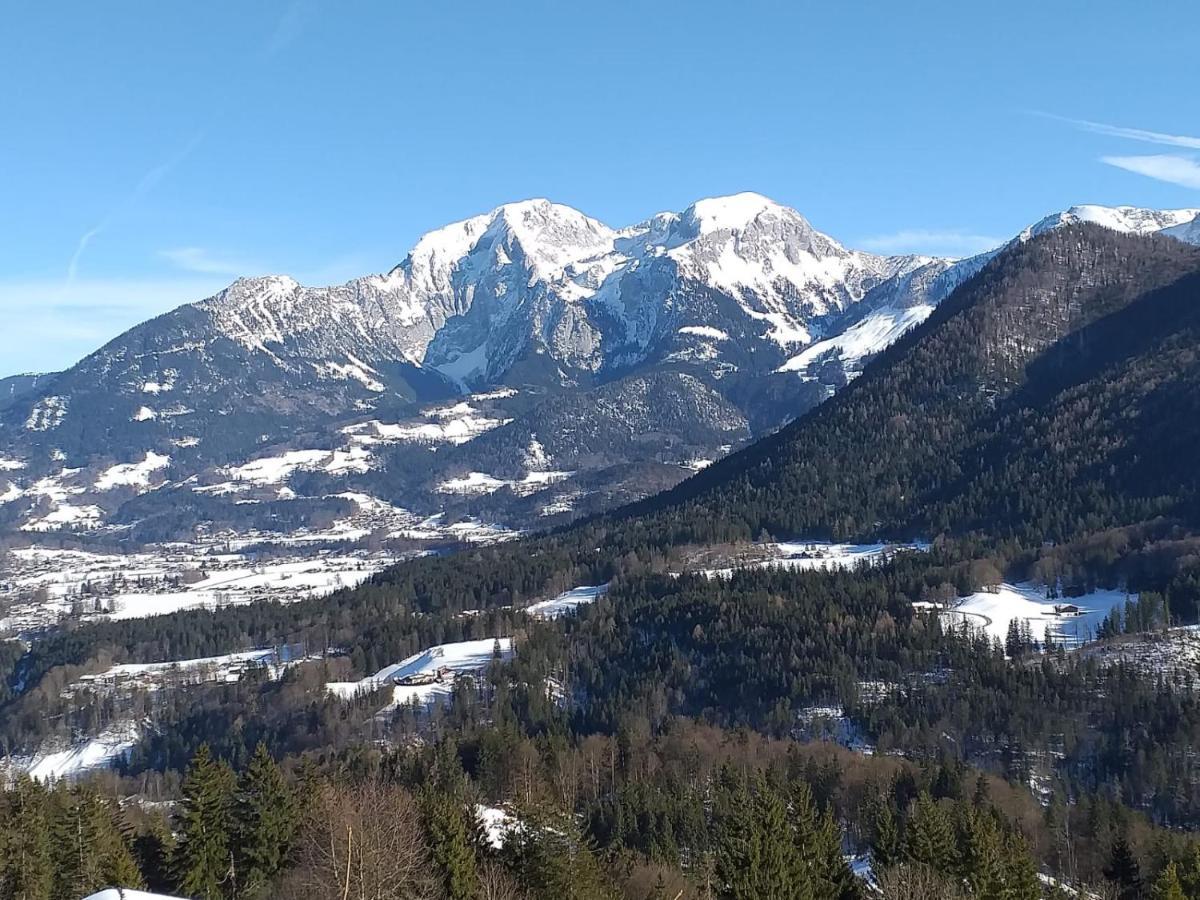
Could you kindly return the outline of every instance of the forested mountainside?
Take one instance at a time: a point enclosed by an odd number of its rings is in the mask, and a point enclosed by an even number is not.
[[[912,256],[881,256],[847,248],[813,228],[800,214],[753,193],[708,199],[619,230],[544,199],[515,203],[426,234],[393,270],[332,287],[306,287],[284,276],[240,279],[221,293],[139,325],[57,376],[43,380],[0,407],[0,458],[12,463],[0,488],[0,525],[131,539],[117,529],[137,518],[139,540],[187,539],[193,525],[281,530],[267,503],[311,481],[298,516],[310,519],[328,495],[353,490],[424,516],[463,511],[510,528],[538,527],[645,495],[818,403],[855,373],[863,360],[940,301],[969,268],[955,261]],[[152,475],[133,487],[139,502],[98,488],[105,470],[155,461]],[[890,324],[844,352],[822,343],[880,316]],[[645,406],[648,390],[668,414],[655,430],[619,413]],[[241,469],[274,464],[277,475],[246,485]],[[805,347],[813,359],[791,363]],[[178,512],[197,507],[189,522]],[[474,442],[492,431],[494,442]]]
[[[27,373],[0,378],[0,407],[6,406],[20,397],[35,390],[41,385],[55,377],[54,374],[43,374]]]
[[[971,532],[1038,543],[1163,516],[1178,516],[1197,524],[1196,471],[1185,451],[1197,438],[1196,402],[1200,251],[1173,241],[1133,237],[1090,226],[1056,230],[1006,252],[948,300],[922,325],[890,347],[853,386],[798,422],[633,510],[655,510],[639,526],[694,530],[694,539],[750,538],[762,530],[783,536],[812,533],[837,538]]]
[[[321,849],[381,818],[405,837],[403,883],[420,896],[738,897],[783,896],[850,899],[868,890],[843,857],[869,862],[884,897],[1036,898],[1104,889],[1119,897],[1198,896],[1200,706],[1194,633],[1173,626],[1200,621],[1200,527],[1191,454],[1196,435],[1199,250],[1162,237],[1125,235],[1087,224],[1049,229],[1002,251],[835,397],[772,437],[724,459],[665,495],[534,538],[409,561],[330,597],[189,611],[154,618],[74,622],[28,647],[7,647],[0,738],[10,756],[32,753],[41,740],[133,728],[109,789],[176,801],[177,845],[154,815],[101,808],[139,836],[138,873],[153,886],[208,897],[238,897],[248,875],[301,896],[341,884]],[[985,614],[955,612],[962,597],[995,611],[1003,580],[1037,584],[1053,616],[1014,615],[1003,641]],[[816,537],[925,540],[912,549],[883,549],[864,567],[822,566]],[[5,798],[17,821],[58,821],[82,800],[21,783]],[[259,829],[247,809],[294,789],[304,799],[276,829]],[[1105,588],[1114,599],[1094,627],[1065,633],[1059,626]],[[241,854],[250,834],[273,849],[268,875]],[[478,824],[513,822],[500,841],[472,841]],[[271,664],[233,669],[234,652],[269,652]],[[809,547],[793,558],[771,555],[787,539]],[[266,752],[290,771],[277,785]],[[174,676],[145,666],[175,660]],[[240,782],[211,755],[243,771]]]
[[[866,361],[916,324],[999,251],[960,260],[876,255],[844,247],[791,210],[756,193],[707,200],[616,230],[567,207],[542,200],[510,204],[426,234],[393,270],[331,287],[306,287],[283,275],[240,279],[213,297],[180,307],[121,334],[62,374],[7,379],[0,388],[0,532],[51,532],[95,544],[132,546],[194,539],[196,529],[284,538],[303,530],[320,533],[332,521],[407,541],[453,541],[455,523],[476,532],[539,530],[649,496],[807,412],[859,375]],[[1139,236],[1167,229],[1183,244],[1196,211],[1086,206],[1048,216],[1012,238],[1011,245],[1084,221]]]

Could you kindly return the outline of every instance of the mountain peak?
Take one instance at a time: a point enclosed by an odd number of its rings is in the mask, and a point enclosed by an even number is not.
[[[694,223],[700,233],[724,230],[739,231],[758,218],[767,213],[805,221],[798,213],[760,194],[753,192],[742,192],[734,194],[703,199],[692,204],[683,214],[682,219]]]
[[[1026,239],[1059,227],[1084,223],[1095,224],[1121,232],[1145,235],[1187,223],[1200,215],[1200,209],[1167,209],[1163,210],[1128,206],[1106,206],[1094,204],[1081,204],[1047,216],[1022,233],[1021,238]]]

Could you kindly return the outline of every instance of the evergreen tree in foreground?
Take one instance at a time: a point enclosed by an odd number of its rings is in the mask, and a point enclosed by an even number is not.
[[[231,820],[235,777],[227,766],[213,758],[207,744],[201,744],[184,778],[179,820],[180,841],[175,856],[174,865],[179,891],[196,900],[221,900],[232,888],[234,874],[230,848]]]
[[[240,898],[265,897],[271,881],[280,870],[293,839],[297,820],[295,799],[281,772],[264,744],[260,742],[239,782],[235,801],[237,878]]]
[[[46,813],[46,794],[43,788],[28,778],[21,777],[2,805],[5,859],[0,876],[0,896],[17,900],[50,900],[53,880],[50,836]]]
[[[1140,866],[1126,837],[1122,835],[1115,840],[1111,850],[1109,863],[1104,872],[1105,877],[1116,886],[1119,900],[1141,900],[1143,885]]]
[[[945,875],[955,871],[957,855],[953,831],[944,811],[927,792],[922,792],[916,800],[910,822],[906,830],[904,854],[907,860],[926,866]]]
[[[1188,900],[1181,883],[1176,864],[1173,862],[1168,864],[1154,884],[1151,896],[1153,900]]]
[[[447,900],[472,900],[477,894],[478,878],[473,840],[473,823],[468,823],[466,806],[460,791],[448,792],[433,788],[423,792],[421,805],[432,858],[440,874]]]

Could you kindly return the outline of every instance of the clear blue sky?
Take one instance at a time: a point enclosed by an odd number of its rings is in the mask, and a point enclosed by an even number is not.
[[[305,281],[327,283],[391,267],[423,231],[515,199],[545,195],[617,226],[715,194],[755,189],[802,211],[818,228],[853,246],[962,255],[1073,202],[1200,207],[1197,79],[1200,3],[1166,0],[1010,0],[1006,2],[653,2],[299,2],[79,3],[8,5],[0,33],[0,275],[0,374],[63,367],[139,320],[218,289],[239,273],[288,272]]]

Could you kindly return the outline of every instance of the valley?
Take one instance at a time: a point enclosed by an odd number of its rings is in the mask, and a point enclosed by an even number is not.
[[[3,766],[13,784],[110,779],[144,798],[175,804],[171,773],[203,771],[206,753],[247,766],[269,751],[304,765],[398,768],[397,783],[417,791],[445,765],[473,791],[469,808],[515,821],[497,854],[581,827],[613,852],[631,852],[641,838],[612,828],[611,805],[644,802],[604,786],[603,779],[686,806],[718,830],[732,827],[728,812],[701,812],[709,791],[743,791],[766,803],[774,787],[709,774],[696,795],[663,786],[641,758],[724,760],[746,735],[828,760],[785,777],[764,745],[758,764],[803,791],[823,790],[819,765],[869,768],[874,800],[838,793],[843,816],[863,831],[829,846],[829,878],[874,879],[888,867],[867,808],[904,811],[910,835],[932,811],[963,802],[968,777],[1028,808],[1026,823],[1061,814],[1079,819],[1101,785],[1119,781],[1119,808],[1180,828],[1200,814],[1193,795],[1165,789],[1184,774],[1200,721],[1193,713],[1200,485],[1180,448],[1191,440],[1199,249],[1155,232],[1173,216],[1085,208],[1035,227],[983,260],[941,299],[899,316],[886,304],[795,354],[775,353],[750,395],[731,389],[721,353],[668,354],[671,363],[609,378],[460,383],[441,398],[389,396],[390,411],[365,403],[211,458],[200,439],[79,457],[56,445],[39,461],[35,442],[69,425],[76,404],[61,393],[35,399],[3,461],[7,523],[0,560],[0,625],[4,630]],[[1045,826],[1007,824],[1014,865],[1059,872],[1047,851],[1021,843]],[[179,388],[167,378],[142,383],[134,422],[164,422],[160,398]],[[355,353],[336,376],[382,395],[379,364]],[[733,342],[728,320],[672,332],[722,349]],[[793,406],[795,418],[744,406],[747,395]],[[591,780],[566,801],[554,793],[583,770]],[[1103,862],[1093,853],[1078,884],[1095,882]],[[682,732],[706,744],[684,752],[670,742]],[[812,374],[832,358],[841,366],[827,383]],[[785,320],[750,317],[777,335]]]

